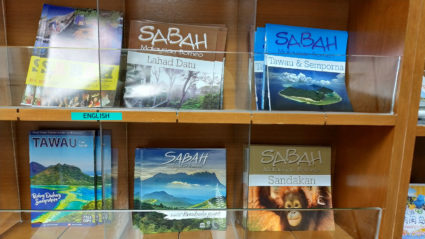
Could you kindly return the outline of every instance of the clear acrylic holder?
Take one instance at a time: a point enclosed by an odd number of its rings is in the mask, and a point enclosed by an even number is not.
[[[176,61],[177,57],[170,58],[170,53],[162,51],[146,51],[131,49],[85,49],[63,48],[48,48],[51,60],[47,60],[46,69],[37,69],[45,71],[47,75],[37,75],[41,79],[46,76],[58,81],[49,85],[54,86],[51,95],[65,97],[69,104],[49,103],[38,105],[22,105],[24,92],[28,89],[26,82],[30,77],[29,73],[32,53],[35,49],[31,47],[0,47],[1,55],[0,66],[7,69],[0,74],[0,88],[3,93],[0,102],[1,108],[38,108],[69,109],[73,110],[86,108],[99,109],[112,109],[130,111],[194,111],[267,112],[267,110],[256,110],[256,100],[254,72],[254,55],[259,55],[249,52],[200,52],[205,55],[215,55],[224,54],[225,58],[223,71],[210,71],[218,78],[216,83],[212,83],[200,73],[187,82],[181,81],[183,86],[175,86],[170,84],[169,75],[162,73],[155,84],[153,74],[150,84],[146,91],[157,89],[161,85],[166,85],[162,89],[163,96],[158,96],[160,103],[146,97],[142,98],[149,103],[136,104],[137,107],[128,108],[123,102],[126,95],[125,87],[130,83],[131,74],[134,73],[134,67],[126,64],[128,52],[136,52],[140,55],[161,56]],[[399,65],[401,58],[396,56],[355,56],[347,55],[346,59],[345,88],[354,111],[343,111],[349,113],[375,113],[392,114],[396,96]],[[111,85],[105,81],[99,82],[100,75],[105,76],[111,65],[107,61],[111,56],[120,57],[121,63],[119,70],[119,80]],[[192,99],[190,95],[205,94],[208,84],[217,84],[221,88],[212,106]],[[75,107],[70,103],[77,94],[82,103],[84,96],[84,88],[88,89],[87,80],[93,83],[91,91],[97,97],[98,104],[80,104]],[[107,89],[112,89],[112,96],[100,103],[102,97],[108,93]],[[182,91],[179,96],[175,96],[174,103],[169,98],[170,94],[177,94],[176,91]],[[333,112],[331,107],[329,111],[324,107],[312,112]],[[297,112],[298,108],[288,111],[274,110],[270,112]],[[183,98],[193,100],[191,104],[183,103]],[[189,54],[193,52],[175,52],[172,54]],[[165,107],[153,107],[159,105],[166,101]],[[165,90],[171,86],[175,92]],[[79,79],[73,83],[69,83],[74,78]],[[115,104],[110,103],[116,95]],[[135,82],[143,80],[136,77]],[[91,97],[89,101],[96,101]],[[65,68],[60,70],[59,65]],[[67,60],[54,60],[64,58]],[[42,83],[40,88],[44,90]]]
[[[1,234],[2,238],[43,238],[47,239],[52,238],[161,238],[262,238],[266,237],[275,238],[350,238],[359,238],[363,239],[374,238],[378,238],[382,211],[380,208],[359,208],[357,209],[300,209],[300,213],[311,214],[331,213],[334,218],[334,230],[324,231],[319,231],[312,229],[301,231],[252,231],[246,227],[246,215],[252,215],[256,214],[257,216],[282,215],[289,211],[286,209],[233,209],[221,210],[217,209],[205,210],[155,210],[122,210],[72,211],[53,211],[56,212],[66,213],[70,216],[80,217],[83,214],[90,217],[108,219],[103,223],[98,223],[98,225],[82,226],[65,225],[57,226],[52,225],[45,227],[32,227],[30,219],[32,213],[48,212],[53,213],[52,211],[7,210],[0,211],[0,218],[6,217],[15,219],[15,224]],[[144,213],[144,215],[155,213],[183,213],[197,212],[226,214],[226,229],[220,230],[203,230],[185,231],[184,229],[174,232],[165,232],[149,233],[145,234],[138,229],[138,227],[133,225],[135,218],[133,215]],[[270,217],[270,223],[272,223],[274,217]],[[183,228],[184,224],[179,226]]]

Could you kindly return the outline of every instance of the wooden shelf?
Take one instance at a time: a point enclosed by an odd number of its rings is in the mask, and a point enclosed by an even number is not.
[[[384,114],[378,114],[356,113],[355,114],[349,113],[326,113],[326,117],[325,122],[326,125],[363,125],[368,126],[366,125],[375,126],[394,126],[396,123],[397,115]]]
[[[416,130],[416,136],[419,137],[425,137],[425,125],[417,125]]]
[[[118,109],[103,109],[99,110],[93,109],[56,109],[34,108],[23,108],[19,110],[19,114],[16,114],[15,118],[10,120],[15,120],[18,118],[22,121],[72,121],[71,116],[71,112],[122,112],[122,122],[144,122],[149,123],[153,122],[160,123],[170,123],[177,122],[176,111],[133,111]]]
[[[178,112],[178,123],[202,123],[223,124],[250,124],[251,120],[251,114],[248,112]]]
[[[125,122],[132,122],[153,123],[176,123],[177,121],[177,115],[175,111],[136,111],[117,109],[110,110],[106,109],[101,109],[103,110],[99,110],[99,112],[122,112],[122,121]]]
[[[285,113],[263,112],[254,112],[252,115],[252,124],[267,124],[290,125],[324,125],[325,117],[324,113],[316,112],[311,113],[307,112],[289,113]]]
[[[113,109],[57,109],[35,108],[4,108],[0,110],[0,120],[41,121],[51,121],[66,122],[71,121],[71,112],[122,112],[122,122],[159,123],[190,123],[213,124],[241,124],[268,125],[276,124],[277,125],[326,125],[381,126],[391,126],[396,125],[397,115],[365,113],[336,113],[314,112],[251,112],[247,111],[241,112],[221,111],[182,111],[178,112],[174,111],[142,111],[127,109],[111,108]],[[422,134],[425,136],[425,127]]]
[[[0,109],[0,120],[16,120],[18,116],[17,115],[17,109],[15,108],[4,108]]]
[[[81,110],[77,109],[56,109],[36,108],[20,108],[17,116],[19,120],[24,121],[71,121],[71,112],[96,112],[96,110],[88,109]]]

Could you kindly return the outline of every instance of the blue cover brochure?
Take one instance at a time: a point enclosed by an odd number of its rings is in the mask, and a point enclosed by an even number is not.
[[[270,24],[266,24],[265,59],[266,76],[269,84],[269,101],[271,110],[294,110],[317,111],[352,111],[352,107],[347,94],[345,81],[346,57],[347,41],[348,35],[346,31],[341,31],[301,27]]]
[[[254,49],[254,65],[255,87],[257,110],[268,109],[268,98],[266,98],[268,92],[266,93],[267,88],[264,73],[264,56],[265,34],[265,28],[259,26],[255,32]]]
[[[95,179],[94,160],[95,154],[95,131],[91,130],[39,130],[30,132],[29,137],[31,207],[32,210],[51,210],[48,212],[35,212],[31,213],[31,222],[33,227],[48,226],[75,226],[96,225],[96,219],[94,214],[78,212],[54,211],[57,210],[73,210],[94,209],[95,201]]]
[[[184,149],[162,148],[137,148],[135,155],[134,200],[134,209],[159,210],[166,210],[160,211],[133,214],[133,224],[145,233],[176,232],[195,230],[226,230],[226,211],[202,210],[203,209],[226,209],[226,149]]]

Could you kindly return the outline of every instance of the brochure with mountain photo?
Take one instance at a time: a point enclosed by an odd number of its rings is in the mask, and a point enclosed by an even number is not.
[[[74,213],[54,210],[72,210],[95,209],[96,194],[95,191],[95,130],[39,130],[37,131],[31,131],[29,135],[29,154],[30,158],[31,206],[31,210],[49,210],[49,212],[31,212],[31,223],[33,227],[58,226],[91,226],[96,224],[96,218],[94,214],[90,213]]]
[[[144,233],[178,232],[194,230],[226,230],[226,211],[202,210],[203,209],[226,209],[226,149],[185,149],[163,148],[137,148],[135,155],[134,192],[134,209],[159,210],[154,212],[133,213],[133,225],[138,228]]]
[[[247,228],[251,231],[335,231],[333,212],[323,209],[332,208],[331,181],[331,147],[315,146],[288,146],[266,145],[251,145],[249,149],[248,208],[257,209],[281,209],[276,211],[270,210],[255,210],[247,212]],[[312,209],[307,211],[298,209]]]
[[[345,81],[347,40],[348,36],[347,31],[342,31],[312,28],[301,27],[270,24],[266,24],[265,29],[265,72],[268,84],[270,110],[294,110],[317,111],[352,111],[352,107],[348,97]]]
[[[45,4],[43,6],[32,57],[29,66],[26,81],[26,87],[21,104],[24,105],[58,107],[103,107],[114,106],[119,84],[120,61],[122,41],[123,21],[123,16],[122,12],[91,9],[72,8]]]
[[[132,20],[130,23],[129,48],[136,49],[128,52],[127,65],[127,75],[125,85],[124,101],[126,107],[160,108],[158,107],[181,109],[221,109],[222,100],[224,65],[224,52],[226,44],[227,28],[221,25],[196,25],[165,23],[146,20],[140,21]]]

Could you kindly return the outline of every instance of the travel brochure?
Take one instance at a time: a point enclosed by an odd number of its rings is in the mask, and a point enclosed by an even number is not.
[[[193,109],[220,109],[222,104],[222,96],[224,61],[224,54],[227,30],[224,26],[175,24],[150,21],[149,20],[139,21],[132,20],[130,24],[129,48],[134,49],[140,49],[140,51],[129,51],[127,61],[127,76],[125,86],[124,101],[126,107],[162,108]],[[219,53],[208,53],[217,51]]]
[[[81,9],[44,4],[38,26],[37,34],[33,52],[28,69],[25,92],[22,98],[22,105],[53,107],[106,107],[115,105],[115,100],[117,96],[117,88],[119,84],[120,60],[121,54],[120,50],[106,50],[99,53],[97,49],[121,49],[122,45],[123,19],[123,13],[115,11],[99,11],[99,16],[96,9]]]
[[[100,142],[100,132],[93,130],[39,130],[30,132],[29,139],[31,195],[31,210],[50,210],[46,212],[31,212],[31,222],[33,227],[60,226],[90,226],[109,221],[105,216],[94,213],[74,213],[63,211],[58,212],[55,210],[81,210],[112,209],[111,172],[111,153],[111,134],[107,132],[103,137],[103,154]],[[103,170],[99,165],[104,165]]]
[[[248,208],[257,209],[288,209],[278,211],[264,210],[247,211],[247,228],[251,231],[335,231],[333,212],[329,210],[313,210],[317,209],[327,209],[332,208],[331,183],[331,147],[263,145],[250,145],[249,150],[249,178],[247,183],[249,188],[248,199]],[[313,209],[310,211],[303,211],[298,209]]]
[[[144,233],[177,232],[196,230],[226,230],[226,211],[202,210],[203,209],[226,209],[226,149],[208,149],[146,148],[137,148],[136,153],[134,175],[134,209],[165,210],[165,211],[133,213],[133,224]]]
[[[254,48],[256,53],[254,57],[258,59],[263,58],[264,64],[263,71],[260,66],[255,68],[256,75],[263,77],[255,77],[257,103],[260,102],[258,110],[295,110],[318,111],[353,111],[349,100],[345,82],[346,64],[346,56],[348,33],[343,31],[270,24],[266,24],[264,28],[258,28],[254,36],[258,43]],[[261,51],[262,42],[264,46],[264,51]]]
[[[425,215],[424,217],[425,211],[425,184],[410,184],[409,186],[405,213],[403,230],[402,239],[419,239],[425,237]]]

